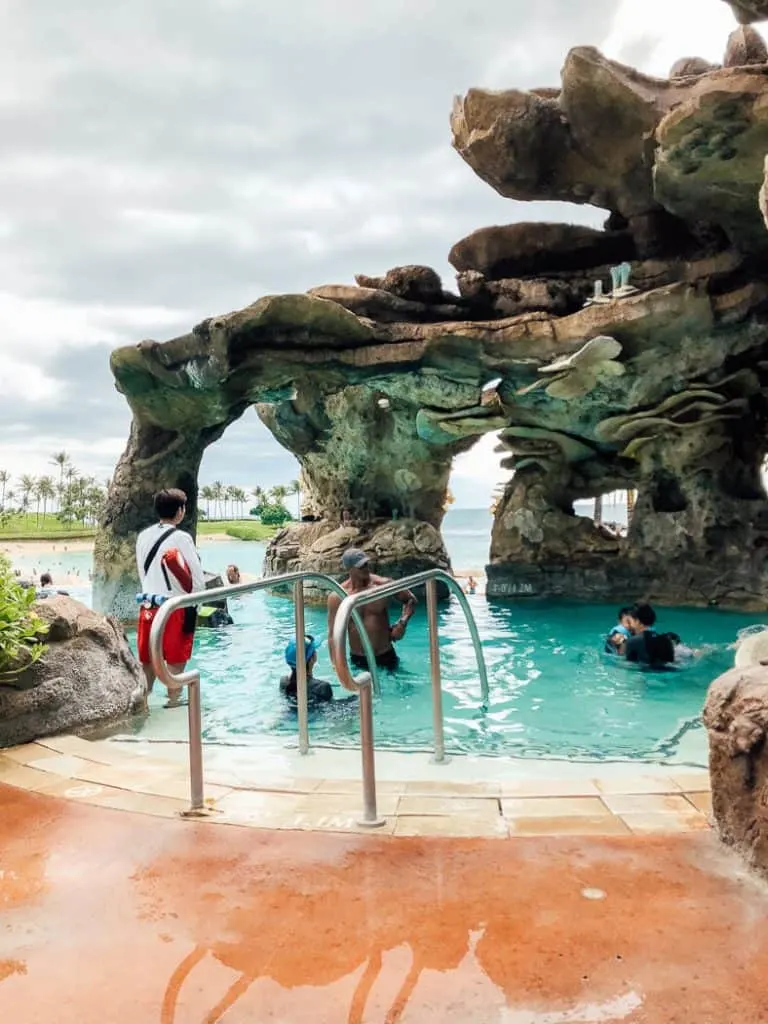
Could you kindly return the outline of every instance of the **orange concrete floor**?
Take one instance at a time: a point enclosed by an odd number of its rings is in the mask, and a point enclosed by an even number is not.
[[[329,1024],[426,1024],[433,1021],[520,1024],[761,1024],[768,1019],[768,894],[709,833],[620,838],[519,838],[511,841],[384,837],[257,830],[160,819],[83,805],[0,786],[0,1020],[5,1024],[240,1024],[262,1022]]]

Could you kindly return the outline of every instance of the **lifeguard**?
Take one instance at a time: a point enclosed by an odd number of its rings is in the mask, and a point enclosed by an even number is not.
[[[147,695],[151,694],[156,676],[152,667],[149,649],[150,630],[159,606],[166,598],[205,589],[205,581],[201,563],[192,538],[178,528],[185,515],[187,495],[180,489],[166,489],[157,493],[153,500],[158,522],[139,533],[136,543],[136,557],[143,599],[140,606],[137,637],[138,653],[147,683]],[[172,672],[176,675],[183,670],[192,653],[195,625],[195,608],[175,611],[169,619],[164,633],[163,654]],[[169,689],[166,707],[180,707],[181,688]]]

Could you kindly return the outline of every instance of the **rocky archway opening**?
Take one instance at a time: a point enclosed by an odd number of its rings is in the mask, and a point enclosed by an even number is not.
[[[446,292],[436,271],[419,265],[394,268],[381,277],[356,276],[356,285],[328,284],[303,295],[269,296],[239,311],[205,321],[182,338],[120,349],[113,356],[114,377],[135,413],[131,437],[115,474],[96,550],[96,601],[117,612],[134,589],[133,535],[147,520],[152,490],[177,482],[191,493],[189,525],[194,526],[197,475],[202,451],[251,405],[299,462],[315,520],[285,530],[270,547],[267,568],[274,573],[299,566],[333,571],[349,542],[369,548],[384,571],[396,572],[449,563],[440,533],[451,461],[484,434],[498,432],[512,476],[500,501],[492,532],[488,592],[500,596],[538,594],[612,600],[633,593],[666,602],[766,606],[768,587],[763,565],[768,506],[759,471],[766,449],[768,377],[768,237],[757,200],[764,160],[765,45],[753,32],[729,41],[722,68],[686,59],[665,80],[649,78],[583,47],[567,56],[560,88],[488,93],[475,89],[454,104],[453,145],[472,168],[502,195],[519,200],[571,201],[611,211],[603,231],[560,225],[520,224],[483,228],[456,244],[449,257],[457,272],[458,294]],[[629,488],[639,492],[628,537],[623,544],[574,513],[574,501]],[[608,95],[616,116],[604,117]]]

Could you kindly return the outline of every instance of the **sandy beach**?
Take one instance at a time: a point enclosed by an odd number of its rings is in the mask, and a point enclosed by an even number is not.
[[[55,553],[60,556],[67,553],[79,553],[93,551],[94,541],[88,538],[54,542],[49,540],[31,541],[0,540],[0,550],[11,558],[22,557]]]
[[[20,559],[27,563],[39,555],[41,565],[37,566],[38,574],[51,567],[43,564],[54,560],[60,564],[53,572],[55,586],[74,586],[88,583],[88,575],[81,572],[68,572],[61,565],[70,554],[92,552],[94,545],[93,539],[84,538],[58,541],[43,540],[5,541],[0,539],[0,551],[7,555],[15,565]],[[478,583],[477,592],[481,594],[485,592],[485,574],[483,568],[471,568],[467,569],[453,569],[456,579],[465,580],[472,576]],[[231,542],[236,539],[226,534],[218,533],[210,534],[200,533],[197,542],[206,544]],[[242,573],[243,582],[251,582],[259,577]]]
[[[55,553],[60,557],[64,554],[90,552],[94,547],[94,540],[89,538],[56,541],[46,540],[28,540],[20,541],[0,539],[0,550],[11,558],[24,557]],[[217,533],[213,534],[200,533],[197,541],[206,543],[223,542],[230,542],[235,539],[226,534]]]

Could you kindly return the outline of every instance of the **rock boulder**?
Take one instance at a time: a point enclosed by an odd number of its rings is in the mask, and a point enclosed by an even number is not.
[[[768,237],[756,200],[763,178],[763,159],[768,147],[768,111],[764,102],[766,79],[762,68],[745,67],[717,72],[698,79],[685,99],[663,118],[656,131],[657,148],[654,176],[655,195],[665,208],[690,226],[705,221],[721,229],[741,252],[768,251]]]
[[[291,524],[274,538],[266,552],[264,575],[275,575],[304,569],[329,575],[338,579],[346,578],[341,566],[342,554],[347,547],[360,547],[369,554],[374,572],[380,575],[398,578],[431,568],[450,569],[450,562],[439,531],[426,522],[410,519],[345,524],[326,522]],[[328,593],[308,586],[304,590],[309,602],[324,603]]]
[[[738,21],[742,24],[749,24],[753,22],[768,19],[768,0],[726,0],[730,5],[734,12]]]
[[[740,67],[752,64],[765,64],[768,60],[768,50],[762,36],[757,30],[749,26],[742,26],[732,32],[728,39],[724,61],[724,67]]]
[[[710,688],[704,711],[704,721],[709,734],[710,766],[714,816],[722,839],[739,851],[753,868],[768,878],[768,750],[765,745],[768,732],[768,668],[757,665],[746,669],[734,668],[716,680]]]
[[[0,748],[34,741],[38,738],[87,725],[114,720],[131,713],[144,694],[144,680],[140,668],[129,647],[123,629],[114,618],[100,615],[70,597],[58,596],[37,603],[36,610],[48,627],[45,637],[47,648],[41,659],[14,679],[13,685],[0,686]]]
[[[718,66],[698,57],[690,57],[686,58],[682,58],[675,62],[669,73],[669,79],[699,76],[715,70]]]
[[[355,276],[357,284],[363,287],[383,290],[406,300],[424,303],[443,303],[442,281],[436,271],[429,267],[421,265],[409,265],[390,269],[383,277],[371,277],[360,274]]]
[[[543,274],[554,271],[576,271],[631,259],[634,255],[634,247],[631,236],[622,232],[605,232],[577,225],[550,223],[521,223],[488,227],[477,230],[455,244],[449,254],[449,262],[459,272],[477,271],[489,280],[496,280]]]

